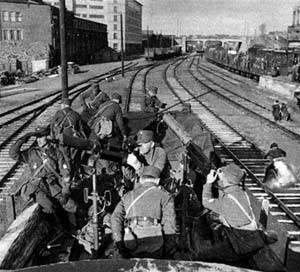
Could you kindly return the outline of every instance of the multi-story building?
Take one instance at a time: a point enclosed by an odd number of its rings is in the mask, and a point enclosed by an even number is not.
[[[295,48],[295,47],[299,48],[300,46],[300,6],[296,6],[293,10],[293,21],[291,26],[288,26],[288,38],[289,48]]]
[[[60,60],[59,12],[59,8],[51,6],[40,1],[14,0],[0,0],[0,46],[1,50],[0,59],[0,63],[7,61],[9,62],[12,57],[20,62],[41,59],[48,59],[51,66],[59,64]],[[107,47],[107,30],[106,25],[75,17],[72,12],[67,12],[65,17],[66,21],[66,49],[68,61],[75,61],[82,64],[92,62],[96,53]]]
[[[66,0],[66,8],[75,13],[76,16],[81,18],[91,20],[97,22],[107,24],[108,39],[108,43],[110,47],[118,51],[121,51],[121,32],[120,15],[122,12],[123,18],[123,27],[124,49],[127,54],[141,52],[142,48],[142,4],[135,0]],[[52,5],[59,6],[59,0],[44,0]]]

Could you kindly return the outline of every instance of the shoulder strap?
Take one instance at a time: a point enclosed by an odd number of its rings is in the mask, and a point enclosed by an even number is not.
[[[153,189],[157,187],[155,186],[153,186],[149,188],[142,193],[136,198],[134,200],[126,210],[126,218],[130,210],[138,200],[148,192]]]
[[[95,119],[101,115],[106,109],[114,103],[113,101],[108,101],[108,103],[106,105],[102,104],[99,109],[94,118]]]
[[[237,199],[233,196],[229,194],[226,195],[235,202],[239,207],[248,219],[252,222],[255,220],[254,217],[253,211],[251,205],[248,195],[245,192],[246,197],[248,201],[251,212],[251,218],[250,216],[246,211],[244,208]]]
[[[52,167],[50,163],[48,163],[48,159],[43,159],[41,155],[40,156],[39,152],[37,152],[38,155],[43,162],[43,166],[48,167],[52,172],[58,179],[61,179],[61,177],[56,170]]]

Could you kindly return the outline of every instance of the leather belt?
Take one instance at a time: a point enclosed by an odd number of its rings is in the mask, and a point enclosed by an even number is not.
[[[160,220],[159,219],[155,219],[151,217],[147,217],[138,216],[134,217],[131,217],[127,219],[127,224],[135,224],[144,223],[154,225],[156,225],[160,223]]]

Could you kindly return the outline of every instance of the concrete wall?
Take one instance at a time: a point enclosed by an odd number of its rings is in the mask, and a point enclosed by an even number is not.
[[[279,79],[273,78],[269,76],[261,76],[259,82],[259,86],[267,89],[277,93],[280,95],[287,97],[289,99],[293,99],[295,91],[296,92],[300,92],[300,85],[295,83],[287,82],[283,81]]]

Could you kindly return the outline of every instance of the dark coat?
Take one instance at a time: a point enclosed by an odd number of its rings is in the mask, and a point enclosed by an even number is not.
[[[96,110],[100,107],[99,106],[105,102],[110,100],[109,96],[104,92],[101,91],[96,97],[91,86],[90,88],[80,95],[80,98],[79,96],[81,106],[85,109],[88,108],[92,108],[90,109]],[[87,99],[88,101],[88,102],[86,101]]]
[[[105,117],[113,122],[113,136],[115,136],[120,133],[118,133],[118,128],[121,133],[124,137],[126,134],[126,129],[124,124],[122,110],[119,104],[116,102],[112,100],[113,101],[108,101],[102,104],[99,108],[97,114],[96,112],[96,116],[101,116]]]
[[[145,112],[157,112],[160,108],[164,108],[165,104],[160,101],[157,97],[158,96],[146,96],[145,101]]]

